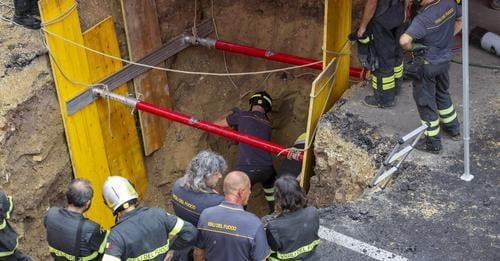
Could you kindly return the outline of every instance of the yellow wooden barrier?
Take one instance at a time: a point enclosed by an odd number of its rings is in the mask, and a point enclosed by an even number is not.
[[[343,93],[349,86],[349,76],[350,56],[343,54],[351,52],[347,41],[347,37],[351,30],[352,10],[352,1],[338,0],[325,0],[324,34],[323,53],[323,64],[327,65],[321,74],[317,77],[313,83],[310,96],[309,114],[307,125],[306,144],[312,143],[311,140],[314,136],[317,125],[321,116],[329,110],[333,106],[334,102],[340,98]],[[305,153],[302,168],[301,186],[308,192],[310,184],[309,182],[313,172],[313,162],[314,156],[312,145]],[[341,55],[336,53],[341,51]]]
[[[134,118],[129,107],[118,103],[100,99],[96,101],[98,110],[104,144],[111,175],[119,175],[125,177],[135,184],[136,188],[142,196],[147,187],[147,180],[145,167],[138,135],[135,125]],[[93,27],[86,31],[83,35],[85,46],[116,57],[120,57],[120,51],[118,42],[112,17],[108,17]],[[87,56],[91,82],[97,82],[115,72],[120,70],[123,66],[121,62],[95,53],[87,50]],[[127,83],[115,89],[114,92],[126,96],[128,93]],[[106,176],[94,176],[93,181],[97,184],[103,184],[105,180]],[[95,188],[95,195],[101,195],[101,185]]]
[[[137,155],[131,156],[127,143],[104,140],[110,136],[105,133],[108,125],[103,124],[102,118],[107,116],[107,107],[94,103],[82,109],[72,116],[68,116],[65,102],[89,87],[78,83],[89,83],[96,78],[90,75],[87,55],[85,50],[72,44],[62,40],[46,32],[45,35],[51,55],[51,64],[68,144],[69,151],[75,176],[89,179],[96,191],[91,209],[87,212],[87,216],[106,227],[110,226],[114,221],[110,211],[105,205],[99,192],[102,186],[103,179],[111,174],[116,175],[123,173],[132,174],[136,177],[136,173],[141,173],[136,180],[144,180],[143,164],[134,165],[137,161]],[[40,0],[39,4],[43,23],[48,23],[45,30],[80,44],[84,43],[77,11],[74,7],[76,0]],[[120,128],[113,128],[113,136],[124,138],[123,131],[132,135],[131,128],[135,128],[134,124],[127,126],[123,123]],[[143,193],[146,187],[144,183],[139,182],[139,192]],[[122,151],[123,155],[117,155],[116,151]],[[120,113],[111,113],[112,118]],[[114,64],[113,72],[118,67]]]

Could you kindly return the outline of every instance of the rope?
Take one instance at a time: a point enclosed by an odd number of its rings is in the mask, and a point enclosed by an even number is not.
[[[107,91],[108,92],[110,92],[109,86],[105,84],[100,83],[94,84],[90,84],[81,82],[74,80],[67,75],[62,69],[62,68],[57,60],[53,55],[48,46],[42,34],[42,44],[48,51],[48,53],[56,67],[63,77],[69,82],[75,85],[79,85],[88,88],[101,87]],[[106,97],[107,103],[107,113],[108,129],[110,133],[110,136],[113,137],[113,134],[111,120],[111,110],[110,97],[108,96]]]
[[[304,153],[312,147],[312,144],[317,132],[319,124],[317,124],[314,129],[312,133],[311,138],[307,144],[305,144],[304,149],[300,149],[292,147],[284,149],[277,154],[280,155],[285,152],[289,152],[289,157],[286,158],[290,159],[293,159],[298,160],[298,156],[300,153]],[[335,69],[333,73],[329,78],[322,86],[318,92],[314,95],[310,95],[311,99],[315,99],[328,85],[329,84],[331,80],[335,79],[338,68],[338,63],[335,64]],[[321,110],[321,115],[325,113],[327,103],[325,102]],[[348,45],[349,41],[346,41],[343,46],[340,53],[343,52]],[[330,97],[332,92],[333,92],[333,86],[332,84],[326,97]]]
[[[492,65],[488,65],[472,63],[469,63],[469,66],[474,67],[486,69],[500,70],[500,66]],[[462,62],[458,60],[453,60],[450,62],[458,64],[462,64]]]
[[[289,70],[302,68],[311,66],[317,64],[322,62],[319,61],[307,64],[301,65],[282,68],[269,70],[248,72],[232,73],[213,73],[209,72],[189,71],[179,70],[148,65],[135,62],[111,55],[107,54],[91,48],[85,46],[72,40],[68,39],[50,31],[44,28],[40,29],[46,33],[60,39],[73,45],[89,51],[103,56],[112,59],[123,62],[125,63],[163,71],[178,73],[194,75],[220,76],[229,76],[256,75]]]
[[[215,17],[215,9],[214,0],[211,0],[211,7],[212,21],[214,26],[214,30],[216,35],[216,39],[218,40],[220,39],[217,25]],[[224,62],[226,73],[230,73],[228,66],[226,52],[222,50],[222,54]],[[239,89],[239,88],[234,81],[231,76],[227,76],[228,79],[235,89]]]
[[[77,2],[75,1],[73,5],[65,11],[59,16],[51,20],[41,23],[42,28],[43,27],[51,25],[58,23],[66,18],[75,10],[77,6]]]
[[[194,0],[194,14],[192,30],[192,34],[195,38],[196,39],[198,38],[198,34],[197,21],[197,4],[198,0]]]
[[[329,54],[333,54],[337,56],[350,56],[353,54],[350,52],[343,52],[333,51],[326,49],[323,47],[322,50],[327,53]]]
[[[138,66],[164,71],[194,75],[223,76],[238,76],[249,75],[268,74],[265,81],[269,78],[272,73],[308,67],[323,62],[319,61],[307,64],[282,68],[269,70],[249,72],[229,73],[225,56],[224,57],[225,65],[227,73],[216,73],[178,70],[143,64],[135,62],[111,55],[102,52],[88,47],[50,31],[43,27],[60,22],[66,18],[76,9],[77,5],[76,3],[58,17],[42,24],[41,32],[51,35],[68,43],[83,49],[111,59]],[[91,84],[75,81],[66,75],[55,58],[53,54],[45,40],[42,40],[43,45],[47,48],[49,55],[63,77],[68,81],[76,85],[80,85],[89,88],[100,86],[109,91],[108,86],[103,84]],[[313,139],[317,132],[318,124],[314,130],[309,142],[303,149],[299,149],[291,147],[283,150],[278,155],[282,154],[283,152],[288,151],[287,159],[291,159],[298,160],[301,153],[311,148]],[[315,95],[311,95],[311,98],[316,98],[326,87],[331,80],[335,78],[338,68],[338,64],[337,62],[334,72]],[[351,55],[347,52],[343,52],[349,41],[346,42],[340,52],[328,50],[324,50],[325,52],[342,56]],[[197,32],[196,23],[197,5],[195,0],[195,12],[193,32],[194,37]],[[217,37],[218,39],[218,33],[214,16],[214,2],[212,1],[212,17]],[[108,126],[110,129],[110,134],[112,135],[110,115],[109,97],[108,99]],[[330,96],[333,90],[333,85],[329,90],[328,97]],[[326,109],[326,102],[321,111],[322,115]],[[237,87],[235,83],[231,80],[231,82]]]

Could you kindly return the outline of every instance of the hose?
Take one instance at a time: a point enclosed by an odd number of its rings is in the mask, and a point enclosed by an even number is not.
[[[486,65],[473,63],[469,63],[469,66],[474,67],[487,69],[500,70],[500,66],[492,65]],[[462,62],[458,60],[453,60],[450,62],[457,64],[462,64]]]

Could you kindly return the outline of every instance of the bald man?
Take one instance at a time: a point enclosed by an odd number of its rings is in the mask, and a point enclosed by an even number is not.
[[[263,225],[259,218],[253,214],[245,211],[242,207],[247,204],[251,191],[251,183],[249,178],[244,172],[238,171],[233,171],[228,174],[224,180],[223,189],[225,195],[225,199],[220,205],[205,209],[201,214],[198,225],[199,233],[194,256],[195,261],[212,260],[264,260],[269,256],[270,252]]]

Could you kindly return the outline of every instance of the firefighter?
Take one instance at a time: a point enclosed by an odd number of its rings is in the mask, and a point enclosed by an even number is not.
[[[194,253],[195,260],[198,261],[206,260],[210,261],[227,260],[245,260],[260,261],[266,259],[269,255],[269,249],[262,222],[253,214],[245,211],[243,206],[247,204],[251,191],[251,184],[247,175],[240,171],[233,171],[228,174],[224,180],[223,188],[225,199],[220,205],[205,209],[202,213],[198,224],[199,234]]]
[[[236,128],[239,132],[260,138],[266,140],[271,140],[271,125],[267,115],[272,109],[272,99],[270,95],[263,91],[254,93],[249,100],[250,108],[249,112],[235,108],[214,123],[220,126]],[[269,207],[270,213],[274,209],[273,186],[275,180],[276,172],[273,166],[271,154],[263,150],[246,144],[240,143],[238,147],[238,151],[235,169],[246,173],[250,178],[252,186],[257,183],[261,183],[265,193],[265,197]]]
[[[0,260],[5,261],[32,261],[31,257],[27,256],[17,249],[18,245],[18,235],[9,223],[9,219],[10,219],[13,211],[14,205],[11,197],[6,195],[4,192],[0,191]]]
[[[449,91],[449,73],[451,58],[451,47],[453,38],[461,29],[461,9],[454,0],[418,0],[422,7],[407,30],[400,38],[400,45],[407,50],[414,50],[415,60],[414,64],[416,68],[413,80],[413,94],[421,120],[430,127],[424,132],[425,137],[417,144],[416,148],[433,153],[437,153],[442,149],[440,134],[441,125],[444,131],[450,135],[452,139],[458,140],[460,135],[458,118]],[[417,45],[422,47],[416,52]]]
[[[398,42],[399,36],[403,33],[404,29],[403,23],[405,19],[405,6],[402,0],[367,0],[365,5],[361,22],[357,34],[358,43],[361,45],[370,45],[374,47],[366,50],[374,50],[370,57],[368,69],[372,70],[371,79],[371,84],[373,88],[374,94],[364,98],[364,104],[372,107],[385,108],[394,106],[395,102],[395,97],[403,82],[403,54]]]
[[[301,173],[302,165],[302,161],[299,161],[291,159],[284,159],[281,165],[278,170],[278,177],[283,177],[281,176],[289,175],[293,176],[298,179]],[[293,148],[297,149],[302,150],[305,148],[305,143],[306,133],[302,133],[295,141],[293,147]]]
[[[68,186],[66,194],[67,204],[66,208],[53,207],[49,209],[44,219],[44,224],[47,234],[47,239],[49,246],[49,251],[55,260],[100,260],[104,251],[108,234],[108,231],[104,230],[96,223],[82,216],[90,207],[93,195],[93,190],[88,180],[84,179],[74,179]]]
[[[163,209],[143,207],[138,206],[138,195],[132,184],[125,178],[118,176],[109,176],[103,186],[103,196],[106,203],[116,217],[117,221],[111,230],[106,247],[105,253],[102,260],[107,261],[130,260],[149,260],[162,261],[165,259],[169,260],[173,255],[170,249],[176,250],[184,248],[194,243],[197,235],[197,230],[193,225],[175,216],[166,213]],[[174,237],[173,242],[170,242],[169,237]]]
[[[227,168],[226,162],[222,156],[210,151],[201,151],[191,160],[184,176],[176,181],[172,189],[172,203],[175,214],[182,219],[196,226],[198,225],[198,221],[201,213],[204,209],[218,205],[224,200],[224,197],[218,193],[215,189],[218,182]],[[192,260],[192,248],[190,247],[179,251],[175,252],[174,260]]]
[[[275,183],[275,198],[276,202],[275,209],[275,213],[263,218],[266,230],[267,239],[271,249],[271,253],[270,260],[319,260],[319,256],[315,252],[316,248],[320,242],[318,234],[319,226],[319,215],[316,207],[307,207],[307,199],[295,177],[291,176],[284,176],[277,179]]]
[[[222,156],[210,151],[201,151],[191,160],[184,176],[176,181],[172,189],[172,204],[176,215],[184,220],[189,222],[195,226],[197,226],[200,214],[206,208],[218,205],[223,201],[224,197],[215,190],[215,187],[225,171],[227,170],[227,166],[226,162]]]
[[[12,21],[27,28],[36,30],[41,28],[41,23],[39,19],[39,11],[36,0],[14,0],[14,5],[15,13],[12,19]]]

